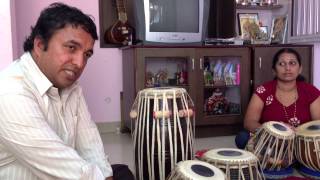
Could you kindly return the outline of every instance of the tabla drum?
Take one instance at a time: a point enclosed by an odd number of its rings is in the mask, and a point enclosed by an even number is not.
[[[264,175],[261,172],[261,168],[258,160],[256,156],[252,153],[244,150],[231,148],[219,148],[217,149],[213,149],[206,152],[200,157],[200,159],[211,164],[220,169],[225,173],[228,180],[260,180],[264,179]]]
[[[208,163],[197,160],[188,160],[186,161],[182,161],[178,163],[173,171],[172,171],[167,180],[225,180],[225,176],[223,172],[219,169],[212,165]]]
[[[194,104],[184,88],[168,88],[163,87],[159,88],[150,88],[139,91],[129,116],[133,119],[131,124],[134,125],[132,133],[134,147],[134,151],[136,172],[136,179],[140,180],[145,179],[153,180],[155,179],[164,180],[174,168],[177,162],[193,159],[194,155],[193,149],[194,145]]]
[[[294,142],[295,134],[293,130],[287,125],[281,122],[271,121],[263,124],[259,131],[257,132],[256,137],[256,141],[254,147],[253,153],[258,157],[262,167],[262,169],[270,171],[280,171],[281,169],[285,169],[289,167],[293,163],[294,157]]]
[[[295,150],[295,153],[296,159],[305,167],[301,169],[303,174],[309,176],[316,179],[320,179],[320,120],[315,120],[304,124],[296,128]]]

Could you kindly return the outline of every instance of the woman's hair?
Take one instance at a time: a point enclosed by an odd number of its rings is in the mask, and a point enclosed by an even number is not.
[[[62,3],[53,3],[48,7],[42,11],[34,27],[31,27],[31,34],[26,39],[23,46],[25,52],[33,50],[34,44],[34,39],[37,37],[41,38],[44,44],[44,50],[47,50],[49,40],[57,30],[61,29],[68,25],[75,27],[80,27],[91,35],[94,40],[98,40],[98,36],[96,31],[96,27],[93,21],[89,16],[85,14],[75,7],[71,7]]]
[[[276,65],[279,60],[280,56],[284,53],[289,53],[295,55],[296,58],[298,62],[299,66],[301,66],[301,57],[297,51],[291,48],[283,48],[281,49],[274,55],[272,63],[272,69],[276,70],[275,69]],[[299,74],[297,78],[298,81],[305,81],[305,78],[301,75]]]

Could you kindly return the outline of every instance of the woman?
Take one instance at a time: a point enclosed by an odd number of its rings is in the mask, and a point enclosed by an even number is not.
[[[303,78],[300,74],[302,70],[300,55],[294,50],[290,48],[283,48],[276,53],[273,59],[272,68],[275,74],[275,79],[262,85],[257,88],[250,101],[247,110],[244,121],[244,127],[247,131],[239,133],[239,134],[236,138],[236,143],[238,147],[243,149],[246,145],[250,137],[249,132],[254,133],[259,129],[264,122],[271,121],[281,121],[295,127],[312,120],[320,119],[320,91],[315,87],[307,83],[303,82]]]

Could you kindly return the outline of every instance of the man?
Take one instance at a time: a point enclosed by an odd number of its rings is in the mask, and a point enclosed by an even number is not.
[[[113,172],[105,154],[101,139],[95,124],[90,117],[81,88],[76,82],[85,68],[88,59],[92,56],[94,43],[98,38],[95,25],[91,18],[75,8],[59,3],[54,3],[42,11],[38,20],[30,35],[24,43],[24,54],[0,74],[0,176],[0,180],[15,179],[19,180],[76,179],[90,180],[95,179],[113,179]],[[128,178],[132,176],[130,170],[121,168],[121,174],[129,173]]]

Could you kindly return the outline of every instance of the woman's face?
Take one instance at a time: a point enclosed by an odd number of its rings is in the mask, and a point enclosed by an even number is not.
[[[289,82],[291,81],[295,81],[299,74],[301,73],[302,69],[302,68],[298,61],[296,56],[294,54],[285,52],[280,55],[277,63],[276,63],[274,71],[275,71],[277,79],[281,81]]]

